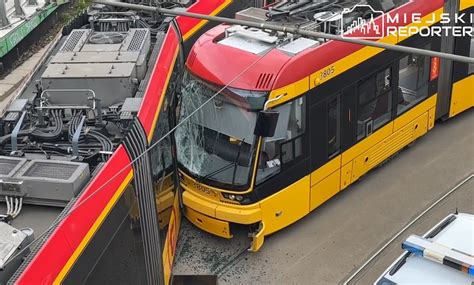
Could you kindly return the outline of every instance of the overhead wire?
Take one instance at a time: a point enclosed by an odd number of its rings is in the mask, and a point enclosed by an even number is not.
[[[180,16],[193,18],[215,22],[228,24],[239,25],[256,28],[300,35],[312,38],[317,38],[342,42],[388,50],[404,53],[421,55],[423,56],[438,57],[444,59],[471,64],[474,64],[474,58],[470,57],[418,48],[386,43],[379,41],[374,41],[351,37],[307,30],[300,27],[296,27],[274,24],[266,22],[255,22],[244,20],[194,13],[148,6],[119,2],[114,2],[102,0],[94,0],[94,3],[108,5],[142,11],[154,12],[165,15]]]
[[[397,49],[397,51],[418,54],[440,57],[462,62],[473,63],[474,59],[461,56],[452,55],[439,52],[430,51],[419,49],[380,43],[363,40],[347,38],[323,33],[307,31],[296,28],[285,27],[273,25],[269,25],[262,23],[255,23],[247,21],[240,21],[233,19],[179,11],[125,3],[101,1],[94,1],[97,3],[133,9],[144,10],[155,12],[159,12],[170,15],[190,17],[232,24],[243,24],[248,26],[292,33],[298,33],[304,35],[309,35],[332,40],[341,41],[384,49],[392,50]],[[158,140],[147,148],[144,152],[140,154],[128,164],[117,172],[97,189],[81,201],[67,212],[62,219],[54,223],[34,240],[27,245],[11,259],[4,264],[6,265],[20,255],[27,249],[56,227],[61,222],[98,193],[107,185],[117,178],[134,163],[169,136],[178,128],[192,117],[210,102],[251,68],[263,59],[271,49],[251,64],[236,76],[227,84],[219,90],[201,105],[183,119]]]
[[[160,144],[165,139],[172,134],[182,125],[193,117],[198,112],[220,94],[249,70],[261,61],[271,50],[271,49],[265,52],[256,60],[244,69],[231,80],[208,99],[187,116],[185,117],[158,140],[151,145],[142,153],[135,158],[128,164],[119,170],[109,179],[105,182],[97,189],[86,197],[76,205],[73,206],[62,218],[55,222],[42,233],[27,245],[22,248],[18,253],[7,261],[4,266],[22,254],[25,250],[29,249],[32,245],[40,240],[66,218],[72,214],[76,210],[83,205],[103,189],[107,185],[112,182],[150,151]]]

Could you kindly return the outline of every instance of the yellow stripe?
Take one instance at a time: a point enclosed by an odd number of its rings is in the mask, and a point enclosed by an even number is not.
[[[175,67],[175,63],[178,55],[179,50],[179,46],[177,46],[172,62],[171,67],[168,71],[167,77],[165,83],[164,89],[163,89],[158,107],[156,111],[150,131],[148,135],[148,142],[151,143],[154,133],[157,122],[161,109],[163,103],[166,96],[166,94],[171,76]]]
[[[326,67],[310,75],[310,89],[318,86],[341,74],[367,60],[371,58],[384,51],[383,49],[372,47],[365,47],[361,49],[338,61],[331,65],[334,68],[335,72],[331,75],[324,78],[322,75],[328,68]],[[396,45],[397,43],[397,36],[393,35],[390,35],[378,41],[378,42]]]
[[[474,6],[474,0],[461,0],[460,7],[460,11],[462,11]]]
[[[183,40],[186,41],[205,25],[208,21],[206,20],[202,20],[197,24],[183,36]],[[214,16],[218,14],[223,10],[234,1],[232,0],[225,0],[224,3],[219,6],[219,7],[209,14],[210,16]]]
[[[276,90],[271,91],[269,99],[277,98],[278,96],[282,96],[281,99],[270,104],[271,108],[289,101],[290,101],[308,91],[330,80],[352,68],[378,54],[384,51],[383,49],[372,47],[365,47],[313,73],[309,76]],[[420,23],[414,23],[407,26],[430,26],[434,24],[430,22],[435,14],[435,22],[440,21],[443,8],[440,8],[421,19]],[[389,35],[377,41],[383,43],[396,44],[406,39],[395,35]],[[306,82],[309,81],[309,86],[303,86],[300,82]]]
[[[268,108],[273,108],[271,107],[279,105],[283,102],[286,102],[291,100],[297,96],[306,93],[310,88],[310,77],[306,77],[302,79],[291,84],[278,89],[272,91],[270,95],[270,99],[281,97],[279,98],[281,99],[272,101],[268,104]]]
[[[85,248],[88,244],[91,239],[95,234],[103,222],[104,220],[118,200],[122,195],[133,176],[133,170],[130,171],[106,206],[100,214],[79,245],[73,253],[52,284],[60,284],[68,273],[70,269],[74,264]]]

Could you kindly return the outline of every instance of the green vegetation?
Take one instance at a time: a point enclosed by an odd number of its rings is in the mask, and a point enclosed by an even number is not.
[[[67,11],[63,14],[63,23],[67,23],[73,19],[77,16],[81,14],[91,5],[92,1],[93,0],[79,0],[77,1],[73,1],[72,0],[71,5]]]

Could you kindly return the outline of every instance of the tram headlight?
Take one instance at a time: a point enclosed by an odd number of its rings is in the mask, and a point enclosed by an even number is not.
[[[225,198],[225,199],[237,202],[240,204],[247,204],[251,201],[249,199],[244,196],[246,195],[238,195],[226,193],[222,193],[223,198]]]
[[[244,196],[242,195],[237,195],[225,193],[222,193],[222,194],[224,198],[232,201],[236,201],[239,202],[239,203],[244,201]]]

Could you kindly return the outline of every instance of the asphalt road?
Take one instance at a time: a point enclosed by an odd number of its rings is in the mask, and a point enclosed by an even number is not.
[[[240,249],[234,249],[221,260],[215,259],[215,265],[225,269],[212,270],[201,261],[209,257],[209,250],[219,257],[219,252],[229,252],[231,244],[219,241],[219,248],[214,248],[216,239],[204,233],[193,236],[192,241],[205,244],[206,251],[187,253],[195,259],[181,258],[181,264],[176,267],[175,273],[218,274],[218,284],[333,284],[342,283],[370,257],[398,232],[430,205],[471,174],[474,170],[474,110],[438,125],[412,147],[405,150],[386,164],[370,172],[360,181],[338,194],[323,205],[298,222],[267,238],[260,252],[239,255]],[[359,284],[370,284],[401,254],[400,243],[403,238],[412,233],[423,234],[443,218],[457,209],[461,212],[474,213],[474,181],[471,180],[428,213],[385,250],[363,271],[353,280]],[[239,239],[232,244],[242,249],[246,243]],[[191,263],[200,270],[192,272],[188,270]],[[226,263],[235,258],[234,262]]]
[[[375,280],[401,255],[402,251],[400,247],[403,240],[411,234],[423,235],[427,232],[439,221],[453,212],[457,207],[460,211],[474,213],[474,177],[471,178],[448,197],[412,225],[386,248],[371,262],[356,275],[350,284],[370,284]],[[464,238],[471,239],[474,243],[474,235]]]

